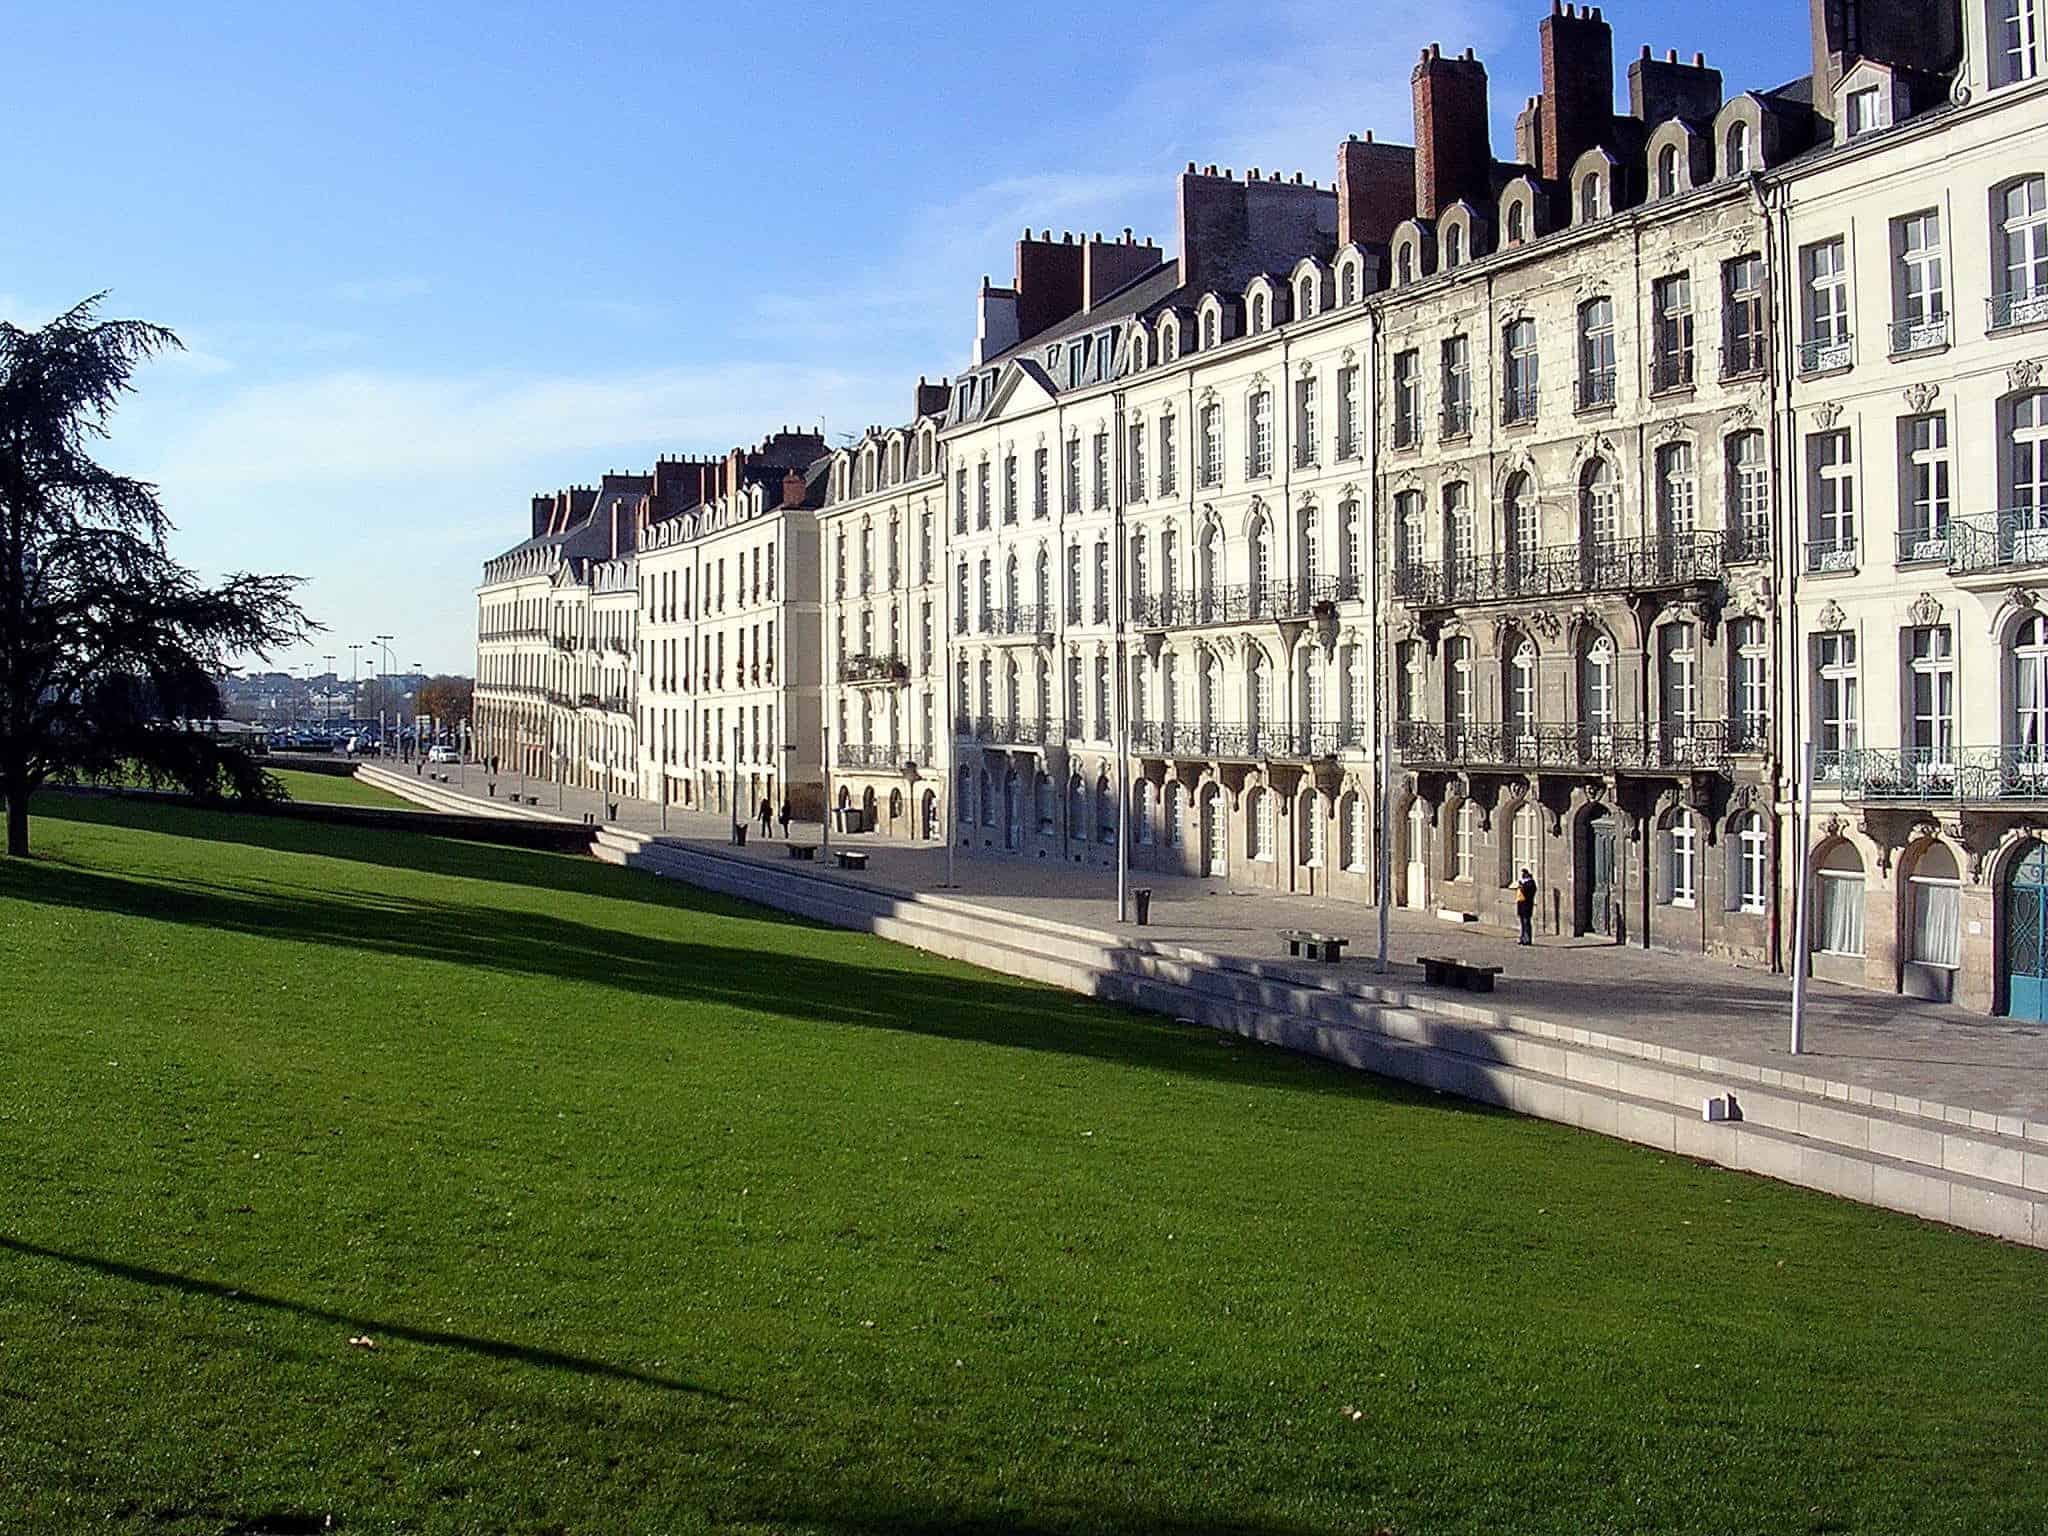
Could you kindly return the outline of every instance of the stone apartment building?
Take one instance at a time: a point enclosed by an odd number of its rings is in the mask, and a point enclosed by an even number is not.
[[[1522,867],[1538,880],[1542,929],[1785,967],[1794,950],[1802,856],[1816,886],[1811,939],[1821,974],[2023,1012],[2048,1009],[2048,872],[2033,759],[2048,721],[2048,627],[2033,599],[2044,399],[2034,329],[2048,324],[2038,0],[1813,0],[1811,75],[1731,96],[1703,57],[1642,51],[1616,104],[1613,33],[1599,9],[1554,3],[1537,34],[1542,89],[1517,116],[1512,160],[1493,155],[1484,63],[1431,48],[1414,69],[1414,147],[1355,137],[1339,147],[1336,184],[1191,166],[1177,184],[1177,245],[1025,232],[1009,287],[982,283],[971,361],[948,385],[921,385],[911,419],[767,481],[606,547],[596,492],[567,493],[480,593],[480,662],[505,680],[492,705],[528,754],[569,728],[534,707],[580,690],[606,653],[574,650],[572,682],[551,682],[552,597],[631,551],[636,579],[641,792],[715,808],[830,764],[831,798],[879,835],[953,838],[977,855],[1111,864],[1124,837],[1133,867],[1371,901],[1383,856],[1394,902],[1506,925]],[[1818,746],[1820,811],[1811,849],[1799,849],[1795,789],[1806,742]],[[815,694],[763,691],[777,646],[809,644]],[[782,587],[753,596],[748,527],[776,521]],[[568,737],[575,772],[610,772],[603,685],[589,734]],[[822,616],[755,642],[771,602]],[[745,612],[717,604],[720,561],[746,576]]]
[[[1788,277],[1778,296],[1791,560],[1784,613],[1790,637],[1785,754],[1813,743],[1819,758],[1809,868],[1815,974],[2035,1019],[2048,1015],[2042,921],[2048,871],[2048,547],[2048,97],[2040,9],[2034,0],[1964,0],[1960,6],[1881,9],[1849,44],[1845,18],[1831,13],[1815,31],[1814,96],[1822,127],[1814,152],[1769,181],[1770,213]]]
[[[919,380],[912,419],[900,428],[873,427],[832,455],[819,522],[824,645],[823,714],[831,773],[831,804],[880,837],[926,839],[943,836],[946,774],[951,748],[943,671],[945,496],[939,435],[950,397],[950,385]]]

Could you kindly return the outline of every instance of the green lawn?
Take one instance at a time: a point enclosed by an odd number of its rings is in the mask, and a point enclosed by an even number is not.
[[[311,803],[369,807],[387,809],[419,809],[415,805],[394,794],[353,778],[300,769],[270,767],[269,771],[282,782],[292,800]]]
[[[206,1533],[335,1529],[341,1532],[1373,1532],[2023,1532],[2048,1525],[2048,1257],[1561,1128],[1469,1107],[571,858],[285,821],[53,795],[38,803],[36,861],[0,865],[0,1531]]]

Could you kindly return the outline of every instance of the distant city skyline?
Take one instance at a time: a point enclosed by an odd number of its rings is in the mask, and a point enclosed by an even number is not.
[[[1329,178],[1346,132],[1407,140],[1410,68],[1431,40],[1489,62],[1495,152],[1511,155],[1513,114],[1538,85],[1528,39],[1547,3],[1453,0],[1422,12],[1298,0],[1247,17],[1235,6],[1041,7],[1023,36],[1010,16],[766,5],[714,18],[634,5],[592,15],[454,4],[419,13],[379,5],[300,15],[199,4],[168,15],[94,3],[11,18],[15,215],[0,234],[0,318],[34,326],[92,291],[110,290],[107,312],[171,325],[189,350],[146,369],[114,424],[106,461],[161,483],[179,556],[209,574],[232,568],[297,571],[324,636],[271,662],[284,671],[389,633],[400,669],[472,671],[474,612],[450,596],[474,586],[481,562],[524,535],[529,495],[676,454],[718,453],[787,425],[822,425],[831,439],[907,415],[915,378],[953,374],[969,353],[977,279],[1005,273],[1022,227],[1136,232],[1170,246],[1172,177],[1189,159]],[[1624,3],[1607,7],[1619,37],[1707,55],[1733,90],[1778,84],[1809,67],[1784,7]],[[79,112],[76,58],[89,44],[103,89]]]

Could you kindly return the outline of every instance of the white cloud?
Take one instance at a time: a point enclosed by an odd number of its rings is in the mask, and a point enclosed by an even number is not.
[[[612,450],[622,470],[658,450],[712,452],[757,439],[780,423],[815,423],[820,415],[836,429],[867,422],[885,397],[901,388],[894,379],[815,367],[742,364],[654,370],[608,376],[486,374],[433,376],[353,370],[257,386],[236,393],[167,440],[154,476],[168,487],[188,487],[209,495],[255,486],[388,482],[414,477],[528,466],[588,478],[587,455]]]

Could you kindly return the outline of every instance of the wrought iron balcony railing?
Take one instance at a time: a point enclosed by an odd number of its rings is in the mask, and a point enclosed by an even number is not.
[[[907,681],[909,674],[908,664],[903,658],[893,655],[873,655],[863,654],[841,658],[838,670],[838,680],[845,684],[889,684]]]
[[[1859,748],[1817,753],[1816,782],[1837,785],[1846,798],[1868,802],[1981,804],[2023,799],[2048,801],[2048,744],[2016,743],[1990,747],[1873,749]]]
[[[2000,571],[2021,566],[2048,564],[2048,507],[2021,507],[2002,509],[1994,513],[1954,517],[1947,526],[1949,570],[1958,575]]]
[[[1742,332],[1730,336],[1721,346],[1721,373],[1723,378],[1741,377],[1763,371],[1766,361],[1764,339],[1760,333]]]
[[[1399,722],[1395,728],[1396,747],[1405,765],[1456,768],[1484,767],[1521,770],[1581,771],[1726,771],[1731,753],[1767,750],[1768,731],[1761,721],[1670,720],[1654,722],[1599,722],[1575,724]]]
[[[1611,368],[1581,372],[1575,382],[1575,408],[1580,411],[1602,410],[1613,407],[1616,402],[1616,372]]]
[[[1804,375],[1826,373],[1850,367],[1854,361],[1853,338],[1845,332],[1839,336],[1810,339],[1802,342],[1799,351],[1799,372]]]
[[[1987,329],[1994,331],[2048,322],[2048,286],[2035,290],[1997,294],[1987,300]]]
[[[992,636],[1005,637],[1023,636],[1032,638],[1051,633],[1054,627],[1054,611],[1050,606],[1036,605],[1019,605],[1010,607],[992,609],[986,614],[981,632]]]
[[[840,742],[834,746],[835,763],[838,768],[901,771],[907,761],[914,761],[916,755],[893,743],[879,742],[860,743]]]
[[[1950,318],[1945,312],[1930,316],[1897,320],[1890,326],[1890,356],[1897,357],[1943,348],[1949,344],[1951,337]]]
[[[1720,580],[1729,560],[1758,558],[1750,546],[1757,532],[1698,531],[1688,534],[1598,543],[1545,546],[1534,550],[1471,557],[1451,562],[1401,562],[1394,571],[1394,596],[1419,607],[1580,595],[1603,591],[1634,591]]]
[[[1501,420],[1506,424],[1520,424],[1534,421],[1537,415],[1538,395],[1535,387],[1510,387],[1504,389],[1501,399]]]
[[[1364,726],[1352,722],[1316,721],[1295,725],[1210,722],[1133,721],[1130,727],[1130,745],[1134,752],[1167,757],[1190,758],[1301,761],[1334,756],[1346,747],[1363,744]]]
[[[1694,382],[1694,354],[1690,345],[1657,352],[1652,361],[1652,392],[1659,392],[1691,388]]]
[[[1134,595],[1131,600],[1131,623],[1140,629],[1186,628],[1307,617],[1320,605],[1355,599],[1361,592],[1357,576],[1323,575],[1305,581],[1234,585],[1186,591]]]
[[[1440,415],[1440,435],[1447,439],[1467,437],[1472,433],[1472,414],[1469,401],[1459,400],[1444,405]]]
[[[1925,563],[1947,563],[1950,557],[1950,541],[1946,523],[1932,528],[1913,528],[1899,530],[1897,534],[1897,564],[1902,565]]]
[[[1840,535],[1832,537],[1811,539],[1806,543],[1806,569],[1811,574],[1823,574],[1854,571],[1858,568],[1857,541],[1854,535]]]
[[[955,720],[955,736],[985,744],[1032,746],[1054,744],[1063,738],[1056,723],[1048,716],[1029,717],[1019,714],[983,715],[957,716]]]

